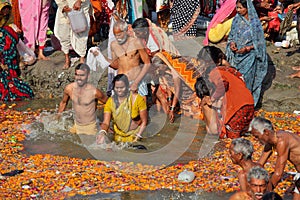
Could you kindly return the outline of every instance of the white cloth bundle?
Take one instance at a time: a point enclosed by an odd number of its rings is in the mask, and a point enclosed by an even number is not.
[[[88,52],[87,56],[87,60],[86,63],[90,68],[93,71],[97,71],[97,68],[101,68],[103,70],[111,64],[105,59],[105,58],[101,52],[99,48],[100,47],[91,47]],[[95,53],[97,54],[95,57]]]

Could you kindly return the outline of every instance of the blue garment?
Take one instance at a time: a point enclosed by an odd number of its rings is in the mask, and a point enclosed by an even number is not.
[[[253,96],[255,105],[258,103],[260,97],[262,84],[264,78],[267,72],[268,67],[268,63],[266,49],[266,44],[263,30],[255,9],[251,0],[247,0],[248,14],[249,20],[242,16],[238,14],[234,17],[232,24],[231,30],[229,35],[226,50],[226,54],[228,62],[240,72],[243,74],[247,87],[251,92]],[[230,42],[235,42],[238,49],[240,49],[246,46],[253,46],[254,48],[249,53],[241,54],[232,52],[230,48]]]

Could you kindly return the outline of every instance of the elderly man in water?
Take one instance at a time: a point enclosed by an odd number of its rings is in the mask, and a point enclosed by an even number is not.
[[[229,152],[231,159],[233,163],[238,165],[243,169],[239,171],[238,176],[239,181],[240,185],[242,191],[247,191],[247,174],[250,170],[251,168],[256,166],[260,166],[259,164],[252,161],[252,155],[254,151],[253,145],[252,145],[251,141],[248,140],[243,138],[236,138],[238,139],[233,139],[229,148]]]
[[[258,162],[263,166],[274,151],[277,155],[277,157],[273,175],[270,179],[268,186],[268,190],[273,190],[277,185],[281,179],[282,175],[283,175],[284,169],[289,160],[295,167],[298,173],[295,175],[294,179],[297,180],[300,178],[300,136],[294,133],[286,131],[275,131],[270,121],[264,118],[256,117],[251,121],[249,131],[251,131],[251,134],[257,138],[257,139],[265,144],[263,151],[260,158]],[[294,193],[294,199],[300,199],[299,191],[296,186]]]
[[[107,102],[107,97],[98,89],[93,86],[92,84],[88,83],[88,78],[90,74],[90,69],[88,65],[84,64],[78,64],[75,68],[75,82],[69,84],[65,87],[62,100],[59,105],[58,113],[62,113],[65,109],[68,103],[69,99],[71,99],[73,103],[73,107],[75,112],[75,122],[74,127],[70,129],[70,132],[79,134],[96,135],[98,129],[96,123],[96,103],[98,99],[103,103]]]
[[[138,92],[146,101],[146,95],[148,95],[147,83],[143,79],[147,73],[151,65],[150,63],[150,59],[140,39],[128,36],[128,25],[124,20],[119,20],[114,24],[113,28],[113,32],[115,36],[116,40],[111,43],[112,57],[112,61],[110,65],[113,68],[118,70],[118,74],[125,74],[128,78],[130,85],[130,90],[134,92]]]
[[[269,177],[268,172],[263,168],[258,166],[254,166],[256,167],[251,168],[248,173],[247,176],[247,180],[248,188],[250,188],[246,191],[240,191],[236,193],[229,198],[229,200],[243,200],[241,199],[250,200],[259,200],[263,199],[263,195],[267,192],[267,185],[269,181]]]

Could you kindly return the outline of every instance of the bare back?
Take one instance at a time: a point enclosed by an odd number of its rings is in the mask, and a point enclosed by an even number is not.
[[[298,172],[300,172],[300,136],[299,136],[296,134],[285,131],[278,131],[277,134],[278,140],[278,144],[276,145],[276,149],[277,151],[282,148],[284,148],[288,151],[288,155],[287,159],[294,165]]]

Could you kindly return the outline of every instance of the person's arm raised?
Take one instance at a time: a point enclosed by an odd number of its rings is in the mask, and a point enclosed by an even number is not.
[[[133,42],[135,42],[135,46],[138,51],[139,51],[140,57],[144,64],[144,65],[141,71],[137,77],[136,78],[134,82],[130,87],[131,91],[137,91],[138,85],[140,82],[144,77],[149,70],[151,66],[150,59],[143,45],[139,39],[137,39]]]
[[[277,156],[276,164],[275,165],[274,172],[269,181],[268,188],[269,191],[272,191],[277,185],[281,178],[288,159],[289,151],[289,144],[287,140],[289,139],[285,138],[280,140],[279,140],[276,146]]]
[[[114,49],[118,47],[116,47],[116,43],[114,40],[111,44],[111,49],[112,59],[108,59],[107,57],[107,61],[110,63],[110,67],[116,70],[117,70],[119,66],[118,67],[118,62],[117,58],[118,59],[114,50]]]
[[[247,179],[246,172],[243,170],[241,170],[238,175],[238,178],[240,186],[241,191],[247,191]]]
[[[267,161],[270,156],[271,156],[272,152],[272,146],[270,144],[266,144],[264,147],[263,151],[260,158],[257,163],[258,163],[262,166],[264,166],[264,165]]]
[[[106,95],[98,89],[96,89],[96,99],[100,100],[103,104],[106,103],[107,99],[108,99]]]

